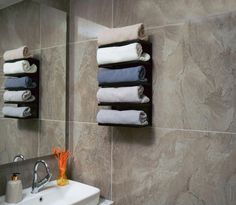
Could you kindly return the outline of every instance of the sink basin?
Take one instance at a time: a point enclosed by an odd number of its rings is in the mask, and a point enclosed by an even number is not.
[[[100,191],[99,189],[88,185],[73,181],[70,180],[68,185],[60,187],[56,185],[56,181],[53,181],[49,183],[45,186],[43,190],[36,194],[31,194],[31,188],[24,189],[23,192],[23,200],[20,202],[16,204],[19,205],[96,205],[99,203]],[[1,197],[0,198],[0,205],[9,205],[11,204],[5,202],[5,197],[3,196]]]

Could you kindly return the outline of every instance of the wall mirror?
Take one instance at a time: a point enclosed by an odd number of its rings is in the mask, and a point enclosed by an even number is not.
[[[26,0],[22,1],[16,0],[0,0],[0,86],[0,140],[0,164],[11,163],[16,155],[22,154],[27,159],[50,155],[52,148],[58,146],[65,147],[66,93],[66,56],[67,22],[67,15],[66,11],[53,7],[52,4],[45,4],[44,1],[34,1]],[[40,62],[40,67],[39,100],[39,117],[32,119],[21,119],[7,118],[3,116],[2,109],[4,105],[3,95],[5,91],[4,82],[6,79],[3,72],[3,66],[4,62],[3,55],[5,51],[21,47],[27,45],[30,51]]]

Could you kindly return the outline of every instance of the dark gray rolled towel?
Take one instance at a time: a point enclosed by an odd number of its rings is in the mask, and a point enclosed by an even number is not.
[[[33,82],[31,78],[26,76],[27,77],[19,77],[21,78],[14,77],[10,77],[6,79],[4,84],[5,88],[6,89],[10,89],[8,90],[15,89],[21,89],[34,88],[36,87],[36,83]]]
[[[144,67],[142,66],[137,66],[135,67],[126,68],[120,69],[115,69],[101,68],[99,69],[97,77],[99,84],[100,85],[112,83],[131,82],[141,81],[145,82],[148,80],[144,77],[146,77],[146,71]]]

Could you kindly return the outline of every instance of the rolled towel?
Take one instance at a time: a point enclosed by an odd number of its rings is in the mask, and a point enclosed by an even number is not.
[[[31,116],[31,111],[30,107],[15,107],[5,106],[4,108],[3,106],[2,112],[4,115],[5,116],[16,117],[23,118]]]
[[[145,31],[144,26],[141,22],[140,24],[137,24],[129,26],[119,28],[107,29],[103,30],[98,36],[98,45],[104,45],[119,42],[133,40],[139,39],[142,40],[147,40],[147,36],[145,35]]]
[[[150,99],[146,96],[143,94],[144,90],[143,86],[134,86],[130,87],[126,87],[110,88],[99,88],[98,92],[97,93],[97,98],[98,102],[121,103],[121,102],[134,103],[146,103],[150,101]]]
[[[11,74],[28,73],[35,73],[37,70],[37,66],[34,64],[30,65],[30,63],[26,60],[23,60],[19,61],[11,63],[4,63],[3,68],[4,75],[5,74]]]
[[[100,65],[105,64],[109,64],[123,62],[132,61],[137,60],[146,61],[150,60],[150,55],[146,53],[144,53],[142,48],[141,44],[137,43],[133,43],[123,46],[111,47],[99,48],[97,51],[97,63]]]
[[[31,102],[35,100],[35,97],[32,95],[30,90],[25,90],[23,91],[5,91],[3,97],[5,102]]]
[[[28,58],[33,56],[29,53],[29,50],[27,46],[23,46],[16,49],[10,50],[9,50],[5,52],[4,51],[3,58],[5,61],[19,59],[24,58]]]
[[[123,111],[113,110],[107,110],[103,109],[99,111],[97,115],[97,122],[107,124],[105,123],[112,124],[118,124],[135,125],[146,125],[148,124],[147,115],[144,111],[134,110],[127,110]]]
[[[97,77],[99,84],[100,85],[112,83],[129,82],[134,82],[141,81],[146,82],[147,80],[146,78],[145,80],[146,72],[146,71],[144,67],[142,66],[136,66],[138,67],[133,67],[121,69],[113,69],[101,68],[99,69]]]
[[[36,87],[36,83],[32,81],[33,80],[29,77],[27,76],[25,77],[21,77],[19,78],[15,77],[7,78],[5,81],[4,85],[5,89],[11,90],[11,89],[15,90],[13,89],[21,89],[34,88]]]

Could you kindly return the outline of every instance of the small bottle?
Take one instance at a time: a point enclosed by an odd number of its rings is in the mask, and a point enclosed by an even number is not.
[[[11,180],[8,181],[6,190],[6,194],[5,201],[8,203],[17,203],[21,201],[22,201],[22,183],[18,176],[19,176],[19,173],[13,173],[13,176],[12,174]]]

